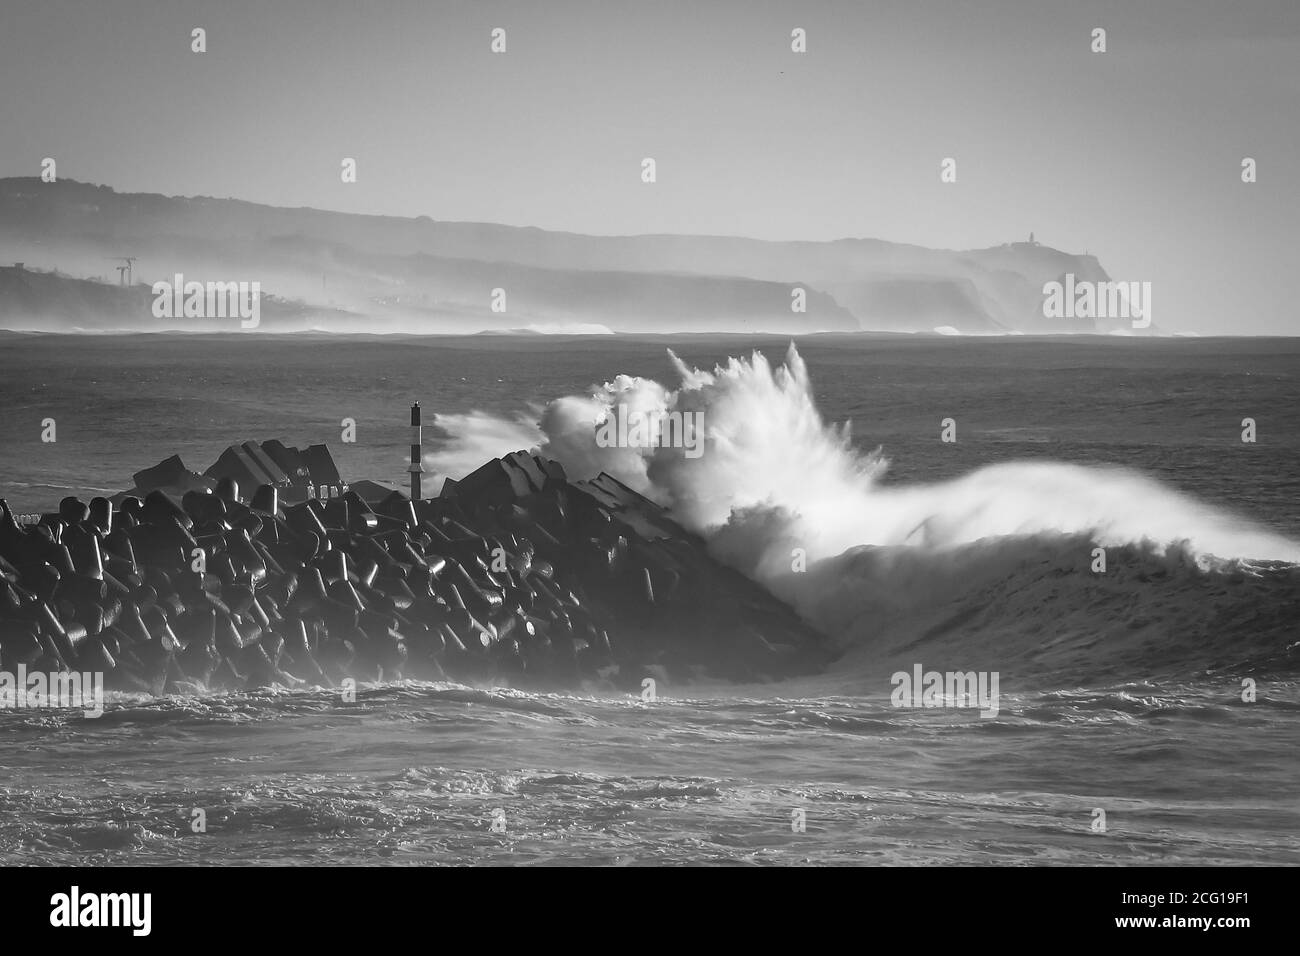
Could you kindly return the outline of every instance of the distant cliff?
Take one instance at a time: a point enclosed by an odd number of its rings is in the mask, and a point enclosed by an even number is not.
[[[34,178],[0,179],[0,260],[115,282],[115,256],[134,256],[134,279],[147,285],[157,280],[260,281],[262,289],[298,304],[281,308],[270,328],[288,321],[333,327],[469,332],[505,328],[599,326],[615,331],[759,331],[788,333],[865,330],[1052,333],[1109,330],[1090,319],[1044,319],[1042,285],[1072,272],[1078,279],[1107,280],[1098,260],[1024,242],[961,253],[860,238],[826,242],[773,242],[727,237],[665,235],[601,237],[497,225],[350,214],[260,205],[236,200],[118,193],[109,188],[66,180],[47,185]],[[112,324],[108,319],[139,314],[139,305],[103,292],[29,282],[24,289],[0,289],[0,325],[11,325],[21,313],[32,323]]]

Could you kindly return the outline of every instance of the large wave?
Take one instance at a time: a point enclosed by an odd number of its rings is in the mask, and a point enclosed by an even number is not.
[[[1111,659],[1157,654],[1169,627],[1203,628],[1211,621],[1253,621],[1259,638],[1258,605],[1282,587],[1294,615],[1300,543],[1203,503],[1135,471],[1051,462],[1011,462],[988,466],[954,480],[906,486],[881,483],[889,463],[880,452],[854,448],[850,423],[829,424],[816,407],[807,367],[793,345],[778,366],[758,352],[706,371],[690,367],[669,351],[679,383],[672,389],[650,379],[622,375],[581,395],[561,397],[508,420],[480,412],[436,418],[451,439],[428,459],[436,471],[456,477],[490,457],[525,447],[561,461],[573,479],[607,473],[671,509],[681,523],[705,536],[717,556],[766,584],[826,631],[883,659],[891,647],[918,653],[917,641],[935,643],[947,631],[965,632],[967,647],[983,647],[985,655],[1027,648],[1048,636],[1076,633],[1067,646],[1093,648],[1116,628],[1129,652],[1108,654]],[[673,414],[702,416],[703,448],[698,457],[666,444],[602,448],[596,426],[628,410],[664,422]],[[1228,595],[1226,612],[1206,595],[1216,587],[1254,581],[1247,614]],[[1216,662],[1213,639],[1183,641],[1174,657]],[[1078,669],[1079,661],[1062,656],[1062,670]],[[1275,636],[1265,633],[1261,654],[1276,644]],[[1098,547],[1105,550],[1106,570],[1098,571]],[[971,639],[982,628],[990,630],[986,643]]]

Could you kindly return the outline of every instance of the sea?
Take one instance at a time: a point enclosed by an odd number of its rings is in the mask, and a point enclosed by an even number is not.
[[[658,682],[651,695],[596,684],[564,693],[401,680],[361,685],[353,701],[334,687],[161,697],[111,693],[102,717],[59,709],[0,709],[0,862],[5,864],[1094,865],[1300,864],[1300,340],[1255,338],[929,337],[899,335],[673,336],[56,335],[0,333],[0,493],[18,514],[54,510],[65,495],[95,496],[132,487],[131,475],[175,453],[200,472],[229,444],[250,439],[329,445],[344,476],[406,485],[410,404],[421,402],[426,424],[426,494],[493,455],[532,446],[564,462],[573,478],[603,468],[659,501],[708,539],[715,555],[758,579],[827,634],[840,653],[824,674],[758,685]],[[592,411],[622,401],[704,413],[705,454],[686,462],[670,448],[606,458],[588,446]],[[902,690],[928,672],[976,672],[1000,688],[994,715],[950,694]]]

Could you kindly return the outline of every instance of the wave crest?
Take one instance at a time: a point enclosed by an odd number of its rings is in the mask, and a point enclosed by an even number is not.
[[[829,424],[818,410],[807,367],[792,343],[780,365],[755,352],[705,372],[668,353],[680,383],[672,389],[652,380],[621,375],[580,395],[562,397],[512,423],[479,414],[437,422],[453,434],[452,452],[431,456],[434,467],[445,472],[526,446],[562,462],[571,478],[590,478],[603,471],[671,509],[680,522],[708,538],[713,554],[765,584],[815,624],[854,647],[873,647],[878,660],[894,649],[961,631],[967,652],[990,659],[1013,647],[1026,665],[1088,671],[1091,647],[1104,647],[1110,664],[1172,651],[1170,634],[1181,629],[1179,659],[1210,661],[1226,630],[1247,642],[1247,630],[1264,643],[1252,649],[1267,658],[1285,644],[1277,597],[1300,593],[1300,543],[1127,469],[1041,461],[996,463],[949,481],[904,485],[882,484],[888,464],[880,449],[866,453],[854,447],[850,423]],[[596,442],[596,426],[620,404],[642,413],[703,413],[704,452],[693,459],[674,447],[606,448]],[[1093,564],[1098,547],[1106,550],[1107,572],[1097,574]],[[1038,652],[1046,633],[1059,653]]]

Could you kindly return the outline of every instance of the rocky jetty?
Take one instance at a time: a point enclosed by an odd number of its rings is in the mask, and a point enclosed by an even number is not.
[[[372,482],[342,483],[325,445],[299,451],[276,441],[232,446],[203,475],[190,471],[175,456],[134,475],[136,488],[115,498],[65,499],[57,512],[22,526],[0,499],[0,668],[104,673],[108,687],[157,693],[279,685],[332,685],[350,679],[443,678],[535,688],[578,688],[598,682],[634,691],[647,676],[676,685],[693,679],[768,680],[821,670],[832,656],[826,640],[756,583],[709,557],[703,541],[676,524],[663,509],[606,474],[589,481],[570,481],[558,463],[519,452],[493,460],[459,481],[447,480],[438,498],[416,500]]]

